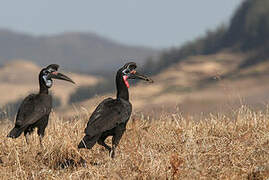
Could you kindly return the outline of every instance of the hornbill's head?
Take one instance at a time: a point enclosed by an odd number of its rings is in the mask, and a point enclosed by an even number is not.
[[[130,63],[126,63],[121,69],[121,74],[125,84],[129,89],[129,86],[128,79],[141,79],[148,82],[153,83],[153,80],[150,78],[136,71],[137,66],[136,63],[132,62],[128,62]]]
[[[46,87],[48,88],[52,87],[53,82],[52,79],[58,79],[68,81],[75,84],[75,82],[70,78],[63,74],[58,72],[59,65],[55,64],[52,64],[48,66],[47,67],[42,69],[39,75],[39,78]]]

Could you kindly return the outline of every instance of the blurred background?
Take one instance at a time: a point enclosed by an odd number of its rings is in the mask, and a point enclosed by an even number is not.
[[[38,91],[38,74],[41,68],[51,63],[60,64],[60,69],[73,79],[77,85],[56,81],[51,89],[54,99],[55,111],[68,116],[74,115],[80,108],[91,112],[101,100],[108,96],[115,96],[115,87],[114,78],[116,70],[129,61],[134,61],[138,63],[140,71],[151,76],[155,80],[155,84],[135,83],[130,89],[131,100],[135,111],[153,115],[180,111],[184,116],[198,118],[214,113],[224,112],[228,114],[243,104],[255,109],[265,108],[268,104],[269,96],[268,72],[269,64],[268,42],[269,32],[269,0],[227,0],[223,1],[207,0],[200,1],[188,0],[182,1],[172,0],[166,1],[146,0],[117,0],[109,2],[93,0],[89,1],[69,2],[63,0],[53,1],[37,1],[33,0],[17,2],[0,0],[0,91],[1,118],[14,117],[18,107],[24,97],[29,93]]]

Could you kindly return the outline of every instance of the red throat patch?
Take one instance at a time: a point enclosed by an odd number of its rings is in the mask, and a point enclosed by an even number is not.
[[[127,79],[128,79],[128,76],[126,75],[124,75],[123,78],[125,84],[128,89],[130,87],[129,83]]]

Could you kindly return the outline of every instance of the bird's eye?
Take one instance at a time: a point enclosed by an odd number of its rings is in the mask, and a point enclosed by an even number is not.
[[[122,73],[126,74],[130,73],[130,70],[128,69],[126,69],[122,71],[124,72]]]
[[[44,75],[48,75],[50,72],[48,70],[44,70],[43,73]]]

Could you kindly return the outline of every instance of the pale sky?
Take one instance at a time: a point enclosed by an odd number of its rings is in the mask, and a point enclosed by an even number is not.
[[[4,0],[0,0],[0,28],[7,28],[16,31],[29,33],[37,35],[46,35],[57,34],[63,32],[93,32],[125,44],[136,45],[150,46],[158,48],[167,48],[173,46],[178,46],[203,34],[209,29],[215,29],[219,24],[227,23],[242,0],[75,0]]]

